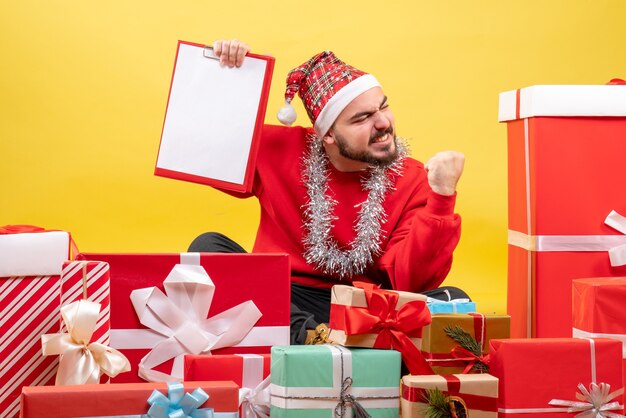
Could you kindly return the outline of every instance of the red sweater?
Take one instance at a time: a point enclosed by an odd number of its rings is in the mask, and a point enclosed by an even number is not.
[[[460,238],[460,216],[453,213],[456,196],[442,196],[431,191],[423,165],[414,159],[406,158],[402,175],[396,178],[394,188],[386,196],[384,203],[387,220],[382,226],[383,234],[381,245],[382,256],[375,258],[374,264],[365,274],[341,281],[325,274],[306,262],[303,256],[303,207],[307,203],[305,186],[302,181],[302,158],[307,150],[306,137],[313,130],[300,127],[289,127],[265,125],[258,154],[254,184],[252,193],[236,195],[242,197],[257,196],[261,207],[261,218],[253,251],[258,253],[277,252],[290,254],[293,282],[316,287],[329,287],[338,283],[346,284],[357,280],[377,283],[394,289],[417,292],[435,288],[441,284],[451,267],[452,253]],[[355,238],[354,224],[358,214],[358,207],[367,197],[361,186],[361,178],[367,172],[339,172],[329,163],[329,189],[337,203],[334,208],[334,215],[339,218],[333,224],[332,235],[342,249]]]

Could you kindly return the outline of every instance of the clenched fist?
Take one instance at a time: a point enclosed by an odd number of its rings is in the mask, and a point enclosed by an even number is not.
[[[444,151],[436,154],[423,166],[427,172],[428,181],[433,191],[441,195],[453,195],[456,190],[456,186],[463,170],[465,158],[463,154],[455,151]]]

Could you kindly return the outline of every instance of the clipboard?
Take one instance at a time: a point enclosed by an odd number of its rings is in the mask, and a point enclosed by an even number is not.
[[[232,68],[221,66],[211,47],[179,40],[154,174],[159,176],[207,185],[232,191],[249,193],[252,189],[256,157],[265,116],[274,63],[273,57],[247,53],[242,66]]]

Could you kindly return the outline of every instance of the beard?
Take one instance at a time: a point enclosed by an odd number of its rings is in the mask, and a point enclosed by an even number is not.
[[[398,157],[398,152],[397,139],[392,127],[389,127],[388,129],[375,132],[370,138],[370,143],[376,139],[387,134],[393,135],[393,142],[388,145],[382,150],[386,154],[382,155],[374,155],[370,150],[356,151],[351,148],[345,137],[344,137],[336,131],[334,132],[337,146],[340,154],[342,156],[349,159],[366,163],[373,166],[387,166],[394,162]]]

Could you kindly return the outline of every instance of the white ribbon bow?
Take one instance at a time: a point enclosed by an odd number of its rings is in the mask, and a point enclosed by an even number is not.
[[[624,415],[612,412],[610,410],[621,410],[622,408],[618,401],[610,402],[613,399],[623,394],[624,389],[622,388],[610,394],[610,385],[605,383],[596,384],[591,382],[589,391],[581,382],[578,386],[579,392],[576,393],[576,398],[580,401],[573,401],[554,399],[549,402],[550,405],[561,406],[567,406],[567,413],[579,412],[574,417],[581,418],[601,418],[605,417],[616,418],[624,418]]]
[[[253,389],[244,387],[239,390],[239,403],[242,408],[242,418],[269,418],[270,412],[270,378],[269,376]]]
[[[623,234],[626,234],[626,217],[620,215],[616,211],[612,210],[605,220],[605,224],[615,229]],[[611,266],[615,267],[618,266],[626,265],[626,244],[614,247],[609,250],[609,255]]]
[[[236,345],[248,334],[262,315],[256,306],[252,301],[247,301],[207,319],[208,314],[215,290],[215,286],[203,267],[199,265],[176,264],[163,283],[167,296],[157,287],[138,289],[131,292],[130,298],[141,323],[166,338],[157,343],[153,348],[139,363],[139,376],[149,381],[181,381],[183,377],[183,364],[184,354],[205,354],[214,349]],[[174,364],[171,375],[153,370],[157,366],[173,358]]]
[[[102,374],[114,377],[131,369],[130,364],[126,357],[118,351],[100,343],[89,343],[96,326],[100,310],[100,304],[86,300],[80,300],[61,307],[61,316],[69,333],[42,334],[42,347],[43,355],[60,355],[59,366],[56,377],[55,385],[98,384]]]

